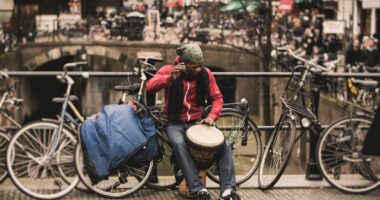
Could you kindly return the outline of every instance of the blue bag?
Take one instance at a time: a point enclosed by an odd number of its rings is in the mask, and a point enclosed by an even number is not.
[[[154,121],[149,117],[145,116],[141,118],[137,115],[132,107],[128,104],[120,105],[106,105],[98,115],[93,115],[85,120],[80,129],[82,145],[85,159],[85,166],[88,173],[93,184],[106,179],[111,172],[115,170],[129,159],[136,163],[144,161],[148,161],[156,157],[159,151],[157,142],[155,138],[156,129]]]

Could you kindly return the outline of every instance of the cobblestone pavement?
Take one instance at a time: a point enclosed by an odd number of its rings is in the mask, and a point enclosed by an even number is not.
[[[237,190],[243,200],[265,200],[269,199],[280,200],[298,200],[302,199],[313,200],[380,200],[380,189],[367,194],[361,195],[354,195],[346,194],[332,188],[308,188],[286,189],[275,189],[264,192],[258,189],[249,189],[248,188]],[[146,200],[180,200],[185,199],[176,190],[166,191],[160,191],[147,189],[143,189],[128,198],[123,199]],[[26,200],[33,199],[26,196],[15,188],[6,190],[0,189],[0,200]],[[74,191],[62,199],[69,200],[101,200],[106,199],[94,194],[77,191]],[[212,199],[218,199],[219,191],[215,189],[209,189],[212,195]]]
[[[245,183],[241,185],[238,191],[243,200],[322,200],[380,200],[380,188],[367,194],[357,195],[347,194],[333,188],[325,181],[309,181],[305,180],[304,175],[283,175],[277,184],[276,184],[274,189],[267,191],[262,191],[258,189],[257,180],[257,176],[255,175]],[[144,188],[128,198],[123,198],[123,199],[146,200],[186,200],[177,190],[171,190],[161,191]],[[9,179],[8,179],[0,185],[0,200],[30,200],[32,199],[21,192],[15,187]],[[107,199],[93,193],[88,193],[75,190],[67,196],[62,199],[65,200],[103,200]],[[219,195],[218,185],[209,180],[207,182],[207,186],[212,195],[212,199],[216,200]]]

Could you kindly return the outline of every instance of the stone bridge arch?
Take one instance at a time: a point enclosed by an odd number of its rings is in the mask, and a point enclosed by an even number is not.
[[[11,71],[36,71],[43,70],[58,71],[63,69],[58,62],[52,63],[63,58],[74,57],[79,57],[84,51],[89,59],[89,65],[93,67],[88,71],[129,71],[136,58],[143,52],[145,56],[154,54],[162,56],[164,63],[172,63],[175,57],[175,50],[180,44],[158,44],[135,42],[105,41],[79,41],[77,42],[56,42],[30,43],[20,44],[16,50],[6,55],[0,55],[0,67],[4,67]],[[223,46],[201,45],[205,58],[204,65],[213,68],[212,71],[260,71],[260,63],[258,58],[237,49]],[[83,114],[92,114],[98,112],[102,105],[117,102],[120,94],[112,91],[113,86],[117,84],[128,84],[125,78],[116,79],[116,78],[109,79],[105,82],[98,78],[91,78],[84,81],[82,86],[83,94],[81,101]],[[262,112],[260,107],[261,97],[261,80],[256,78],[233,78],[229,80],[221,77],[223,87],[222,91],[226,97],[226,102],[236,101],[242,98],[246,98],[252,107],[252,115],[258,115]],[[23,97],[28,106],[23,107],[22,116],[31,115],[35,111],[34,109],[36,100],[32,99],[37,95],[32,91],[44,89],[49,84],[40,84],[41,88],[35,87],[31,89],[30,82],[23,81],[19,85],[20,97]],[[53,76],[52,81],[56,81]],[[26,93],[30,94],[26,98]],[[157,65],[159,68],[162,64]]]
[[[124,66],[124,69],[126,69],[128,64],[133,63],[133,60],[129,59],[128,55],[116,49],[110,47],[104,46],[93,46],[76,45],[72,46],[68,46],[54,47],[50,49],[45,50],[24,62],[22,68],[26,69],[30,71],[35,71],[41,66],[47,63],[61,58],[70,56],[79,57],[83,54],[87,56],[97,56],[113,60],[119,63]]]

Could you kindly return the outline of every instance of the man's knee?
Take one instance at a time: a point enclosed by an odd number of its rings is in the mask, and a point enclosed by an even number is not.
[[[186,147],[186,142],[184,137],[185,137],[181,130],[176,127],[171,127],[173,128],[168,128],[168,130],[167,131],[170,142],[173,146],[174,147]]]
[[[175,148],[187,148],[187,144],[183,137],[175,137],[170,140],[172,141],[170,141],[174,149]]]

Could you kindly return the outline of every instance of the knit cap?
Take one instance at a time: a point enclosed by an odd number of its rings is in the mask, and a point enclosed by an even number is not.
[[[176,49],[176,54],[180,56],[180,61],[189,64],[203,64],[203,54],[201,49],[199,45],[195,44],[186,44]]]

